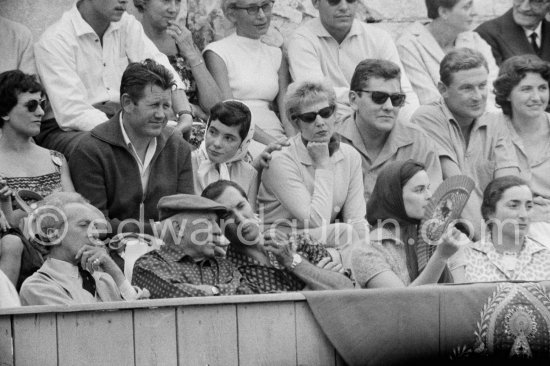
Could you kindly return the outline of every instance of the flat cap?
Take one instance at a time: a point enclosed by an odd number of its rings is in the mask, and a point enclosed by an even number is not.
[[[227,211],[226,207],[206,198],[197,195],[185,194],[178,194],[162,197],[159,201],[157,207],[159,211],[159,220],[163,220],[177,214],[192,211],[212,211],[219,213]]]

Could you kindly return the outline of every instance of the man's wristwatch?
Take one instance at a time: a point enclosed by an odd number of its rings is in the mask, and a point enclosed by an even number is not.
[[[301,263],[303,259],[302,258],[299,254],[295,253],[294,255],[293,253],[293,260],[290,266],[289,270],[294,270],[297,265]]]
[[[220,295],[220,291],[219,290],[216,286],[212,286],[212,290],[211,288],[212,293],[214,296],[218,296]]]

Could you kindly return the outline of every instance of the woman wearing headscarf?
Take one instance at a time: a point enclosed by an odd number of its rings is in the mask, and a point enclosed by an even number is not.
[[[463,277],[464,264],[459,256],[449,260],[459,249],[462,234],[454,226],[446,231],[430,258],[426,243],[419,244],[418,227],[431,198],[430,181],[423,165],[413,160],[391,162],[379,175],[367,206],[367,220],[372,227],[369,244],[361,248],[356,248],[352,254],[352,272],[358,285],[363,288],[392,287],[401,287],[443,282],[461,281]]]

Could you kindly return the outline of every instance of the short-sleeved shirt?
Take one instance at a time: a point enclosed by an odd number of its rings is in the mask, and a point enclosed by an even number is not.
[[[431,186],[435,189],[442,181],[442,173],[439,158],[437,151],[437,147],[433,141],[429,140],[425,132],[417,126],[403,121],[397,121],[393,129],[390,133],[378,157],[373,161],[369,156],[365,145],[362,139],[354,117],[350,116],[343,121],[338,127],[337,131],[342,137],[342,141],[352,146],[360,153],[362,160],[363,181],[365,201],[368,201],[373,190],[379,173],[389,162],[412,159],[416,160],[425,165],[430,180]]]
[[[483,191],[489,182],[494,179],[495,173],[498,169],[518,167],[515,150],[506,127],[489,118],[485,115],[475,120],[471,130],[469,144],[465,141],[459,125],[443,99],[437,102],[422,106],[413,115],[412,122],[417,124],[437,143],[440,157],[447,157],[457,164],[462,173],[474,179],[476,186],[477,195],[481,197]]]
[[[525,241],[522,250],[518,253],[501,253],[497,252],[490,238],[486,238],[473,244],[473,245],[465,250],[466,265],[465,270],[466,281],[475,282],[504,281],[518,280],[531,281],[550,280],[550,250],[542,244],[529,237],[525,237]]]

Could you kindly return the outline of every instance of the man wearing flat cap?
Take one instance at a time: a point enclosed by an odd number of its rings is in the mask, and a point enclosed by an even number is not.
[[[225,212],[226,208],[213,201],[196,195],[179,194],[163,197],[159,202],[158,207],[162,228],[161,237],[165,244],[158,250],[152,251],[139,258],[134,265],[132,282],[138,286],[144,286],[151,292],[151,298],[167,298],[243,294],[252,293],[242,276],[229,260],[215,256],[221,245],[222,233],[219,224],[219,214]]]

